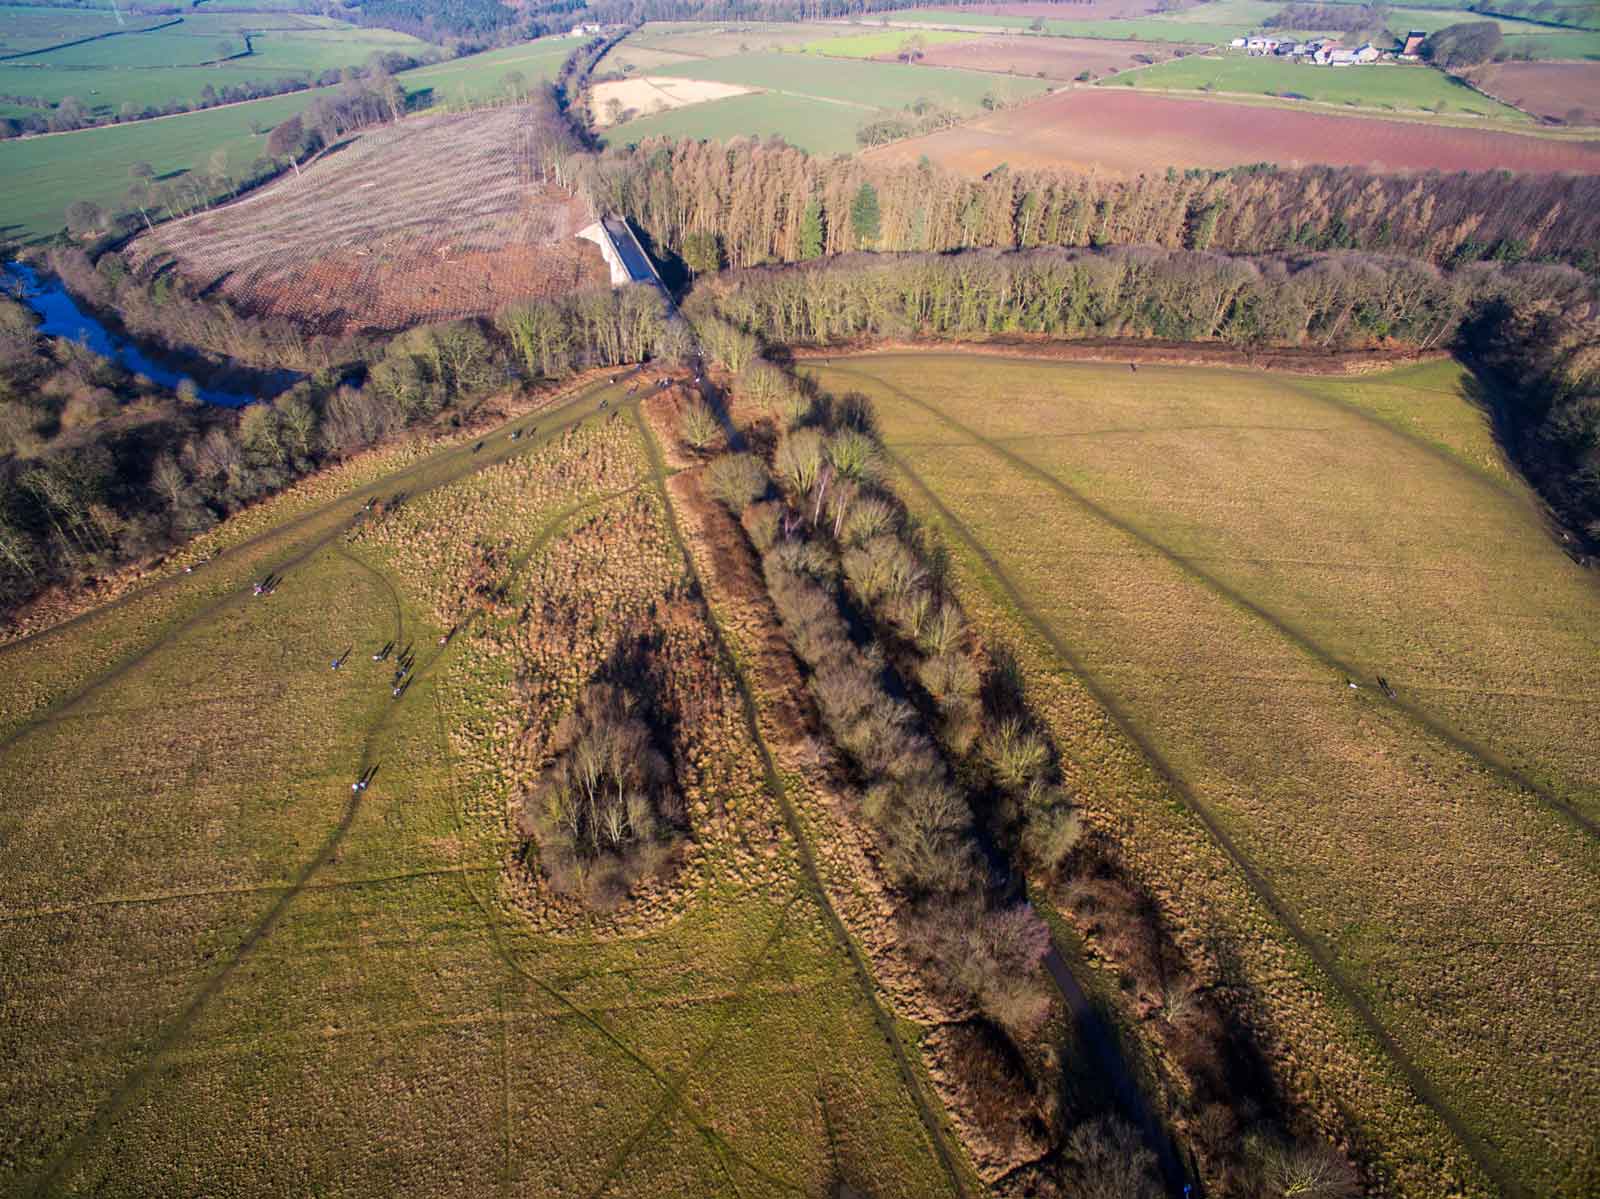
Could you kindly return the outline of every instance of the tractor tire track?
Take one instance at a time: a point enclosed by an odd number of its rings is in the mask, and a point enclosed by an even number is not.
[[[1420,1102],[1425,1105],[1466,1150],[1480,1170],[1506,1195],[1521,1199],[1529,1194],[1496,1151],[1472,1130],[1394,1038],[1323,939],[1309,930],[1191,785],[1162,754],[1051,625],[969,527],[946,506],[922,478],[891,450],[884,450],[889,461],[978,560],[1010,604],[1128,740],[1147,759],[1157,777],[1225,853],[1257,899],[1324,975],[1337,998],[1354,1014],[1370,1038],[1394,1066]]]
[[[1370,677],[1372,673],[1326,649],[1297,627],[1200,567],[1194,559],[1181,554],[1128,521],[1117,516],[1064,481],[993,439],[986,437],[939,409],[868,373],[841,367],[828,367],[831,371],[867,379],[902,401],[936,417],[970,439],[972,444],[985,450],[1048,487],[1082,511],[1175,566],[1217,596],[1261,622],[1310,657],[1337,673],[1349,676]],[[1591,839],[1600,840],[1600,822],[1538,783],[1493,750],[1474,741],[1408,699],[1396,697],[1384,701],[1435,740],[1472,759],[1485,770],[1518,789]]]
[[[594,1011],[579,1006],[562,990],[525,968],[504,942],[499,924],[489,904],[468,881],[468,874],[488,871],[454,870],[470,903],[484,916],[486,935],[493,952],[511,972],[554,1000],[563,1011],[590,1028],[663,1087],[670,1090],[671,1083],[658,1068],[605,1024]],[[527,549],[514,562],[501,584],[508,585],[580,514],[631,494],[647,484],[643,481],[572,504],[552,514],[540,528]],[[681,1087],[687,1080],[687,1072],[678,1079],[679,1092],[671,1110],[682,1109],[727,1173],[725,1155],[776,1188],[802,1195],[805,1189],[771,1174],[733,1149],[702,1115],[682,1098]],[[437,689],[433,699],[440,746],[447,758],[451,813],[459,836],[465,844],[469,838],[456,779],[456,765]],[[511,1185],[510,1150],[510,1091],[509,1062],[505,1061],[503,1081],[506,1127],[504,1131],[507,1159],[502,1185]],[[771,947],[770,939],[750,969],[751,978]],[[738,1193],[734,1179],[728,1174],[729,1185]],[[477,619],[460,629],[464,634]],[[499,864],[489,869],[498,874]],[[433,659],[448,651],[448,645]]]
[[[664,1093],[643,1124],[619,1146],[590,1193],[591,1199],[600,1199],[613,1180],[619,1175],[635,1148],[657,1127],[670,1118],[682,1103],[686,1085],[712,1052],[722,1044],[724,1030],[733,1018],[735,1005],[745,998],[787,928],[791,909],[802,893],[798,891],[785,904],[759,951],[749,961],[731,996],[726,999],[707,1039],[686,1065],[667,1080]]]
[[[477,455],[465,444],[419,462],[264,531],[227,550],[230,562],[245,550],[290,533],[319,518],[325,518],[341,507],[349,507],[352,518],[360,515],[360,500],[393,491],[395,484],[417,476],[421,472],[466,462],[466,470],[449,471],[407,496],[413,499],[459,482],[483,470],[542,447],[590,414],[587,409],[544,428],[530,444],[496,455]],[[190,630],[247,598],[243,582],[168,625],[154,640],[11,727],[0,739],[0,751],[4,751],[29,733],[73,710],[85,699],[113,683]],[[79,623],[179,585],[189,576],[174,574],[51,627],[0,646],[0,662],[12,648],[77,627]],[[270,566],[266,574],[287,574],[349,529],[341,520],[294,555]],[[599,384],[553,411],[551,415],[572,411],[611,388],[610,384]],[[510,426],[530,418],[523,415],[480,440],[486,441]]]
[[[588,1028],[661,1087],[668,1087],[669,1081],[658,1068],[592,1011],[579,1005],[564,992],[522,964],[505,941],[501,924],[490,902],[473,887],[464,871],[457,876],[468,900],[483,917],[485,934],[491,950],[507,969],[556,1003],[561,1010]],[[783,1190],[805,1195],[804,1188],[772,1175],[734,1150],[700,1113],[680,1097],[678,1107],[713,1151],[725,1154],[770,1184]],[[447,760],[452,812],[458,835],[465,841],[468,836],[456,774],[455,755],[450,747],[444,713],[435,691],[434,702],[438,735]]]
[[[311,880],[334,858],[353,825],[362,803],[362,793],[354,793],[345,804],[341,818],[317,852],[283,891],[265,915],[253,926],[223,964],[202,986],[186,1006],[161,1030],[143,1059],[96,1110],[88,1122],[25,1188],[34,1199],[43,1199],[57,1188],[78,1158],[102,1137],[143,1090],[164,1059],[187,1034],[232,976],[274,931],[293,902],[307,889],[318,889]],[[359,763],[363,775],[376,765],[372,757],[375,742],[410,695],[410,689],[384,708],[364,736]],[[418,681],[429,674],[449,647],[445,646],[417,669],[413,678]],[[358,566],[382,577],[378,571],[347,553],[342,554]],[[384,579],[396,604],[396,617],[400,620],[398,592]],[[312,549],[300,557],[301,562],[316,551]],[[456,877],[465,877],[465,871],[456,870]],[[141,658],[159,647],[153,645]]]
[[[830,900],[807,837],[759,725],[759,713],[752,687],[730,645],[684,538],[666,482],[667,473],[660,449],[637,404],[630,411],[649,456],[651,473],[667,514],[669,531],[704,606],[719,657],[739,691],[746,728],[762,760],[764,786],[781,811],[807,883],[835,939],[849,957],[863,995],[893,1055],[903,1085],[920,1118],[956,1199],[965,1199],[967,1191],[938,1118],[925,1095],[892,1016],[882,1002],[868,964]]]

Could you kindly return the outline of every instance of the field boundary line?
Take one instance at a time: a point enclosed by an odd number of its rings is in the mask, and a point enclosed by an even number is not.
[[[1369,677],[1370,673],[1326,649],[1286,620],[1198,566],[1195,559],[1179,553],[1126,519],[1117,516],[1066,482],[998,442],[977,432],[933,405],[916,398],[874,375],[841,367],[823,368],[871,380],[900,400],[928,412],[969,437],[974,445],[985,449],[1040,482],[1092,516],[1187,573],[1209,591],[1268,626],[1312,659],[1343,675]],[[1412,702],[1398,697],[1383,701],[1437,741],[1457,751],[1520,790],[1572,826],[1574,832],[1600,842],[1600,822],[1537,783],[1496,752],[1457,731]]]
[[[1355,1016],[1416,1096],[1460,1143],[1483,1173],[1508,1196],[1524,1197],[1528,1195],[1501,1160],[1499,1154],[1473,1133],[1394,1039],[1320,937],[1308,931],[1249,856],[1244,852],[1193,788],[1140,731],[1118,703],[1100,684],[970,529],[944,505],[923,479],[887,447],[886,457],[938,514],[941,521],[966,545],[1018,613],[1078,681],[1124,737],[1143,754],[1159,778],[1230,859],[1258,900],[1321,970],[1336,995]]]
[[[864,996],[882,1033],[891,1048],[903,1086],[917,1111],[956,1199],[966,1199],[967,1188],[945,1139],[943,1128],[927,1099],[892,1016],[880,998],[870,967],[833,905],[821,877],[808,839],[760,726],[759,709],[752,686],[729,641],[682,532],[666,480],[667,473],[659,446],[644,417],[638,401],[631,405],[631,416],[645,444],[653,479],[664,504],[670,532],[704,606],[719,655],[739,691],[746,727],[762,760],[764,786],[778,806],[795,845],[799,866],[833,935],[849,957]]]

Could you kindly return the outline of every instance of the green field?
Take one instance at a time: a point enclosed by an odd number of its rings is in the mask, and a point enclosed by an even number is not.
[[[931,29],[920,34],[915,31],[892,30],[810,42],[803,47],[805,52],[847,58],[869,59],[884,55],[897,54],[910,37],[921,37],[927,45],[971,40],[971,36],[960,32]]]
[[[851,154],[860,149],[854,133],[861,125],[882,115],[880,110],[799,96],[768,93],[733,97],[646,116],[608,130],[606,142],[624,146],[660,136],[695,139],[722,140],[779,136],[790,144],[817,155]]]
[[[1172,17],[1092,20],[1044,20],[1042,33],[1047,36],[1157,41],[1211,45],[1223,43],[1257,29],[1256,23],[1248,21],[1233,22],[1209,20],[1210,4],[1193,10],[1194,19],[1180,21]],[[961,12],[911,10],[894,12],[888,17],[896,25],[925,25],[1025,33],[1034,21],[1033,17]]]
[[[1263,30],[1263,20],[1280,10],[1281,5],[1260,0],[1221,0],[1154,17],[1078,21],[1044,19],[1042,31],[1046,36],[1127,39],[1222,45],[1235,38]],[[1398,34],[1412,28],[1428,32],[1464,21],[1496,20],[1507,37],[1507,48],[1514,53],[1526,52],[1537,58],[1600,58],[1600,45],[1590,33],[1546,26],[1509,17],[1488,17],[1465,10],[1429,7],[1389,9],[1388,28]],[[913,9],[886,14],[895,25],[921,24],[1014,32],[1028,31],[1035,18],[1028,16]]]
[[[411,94],[425,93],[432,104],[450,107],[464,107],[505,97],[504,77],[511,72],[521,73],[526,87],[552,80],[565,59],[575,47],[575,41],[556,37],[528,42],[415,69],[397,76]]]
[[[223,556],[64,629],[1,650],[9,684],[0,702],[0,831],[11,861],[1,885],[0,1186],[7,1193],[164,1194],[179,1177],[209,1194],[300,1194],[329,1185],[342,1194],[739,1195],[858,1193],[919,1199],[953,1191],[931,1147],[917,1073],[902,1074],[881,1009],[839,942],[767,792],[728,677],[712,659],[693,758],[695,850],[675,881],[614,917],[589,919],[519,890],[518,843],[503,821],[523,752],[508,730],[547,732],[619,627],[600,620],[673,591],[674,636],[707,639],[704,609],[678,589],[685,563],[670,534],[666,496],[632,421],[571,427],[623,388],[596,388],[539,421],[542,437],[473,454],[469,442],[411,461],[359,462],[212,535]],[[474,619],[441,648],[440,603],[452,570],[488,538],[508,553],[507,607]],[[370,651],[391,637],[417,645],[417,680],[397,702]],[[406,490],[407,504],[346,545],[346,532],[366,496]],[[273,596],[252,599],[248,581],[276,568],[285,576]],[[364,766],[378,767],[371,789],[356,798],[349,782]],[[577,601],[591,620],[569,626],[551,615]],[[519,700],[531,666],[540,704]],[[355,653],[340,673],[327,662],[349,644]]]
[[[54,8],[26,5],[0,5],[0,57],[7,57],[61,44],[65,42],[113,33],[120,34],[168,24],[175,18],[169,15],[124,16],[120,22],[110,6],[100,9]]]
[[[834,101],[878,109],[898,109],[928,99],[964,112],[976,112],[983,97],[989,93],[1006,100],[1024,99],[1048,91],[1048,85],[1040,81],[958,70],[933,70],[904,64],[858,62],[779,54],[750,54],[661,68],[658,74],[746,85],[775,93]]]
[[[184,17],[181,23],[145,32],[131,32],[0,62],[0,93],[37,97],[54,103],[73,95],[97,115],[115,115],[125,103],[140,109],[162,109],[173,103],[197,104],[207,86],[220,93],[224,87],[294,78],[307,82],[326,70],[363,65],[377,52],[393,52],[419,57],[431,48],[414,37],[383,29],[364,29],[318,16],[203,13]]]
[[[307,108],[319,93],[313,90],[177,116],[0,143],[0,237],[35,238],[61,230],[66,206],[80,198],[113,207],[121,202],[129,185],[128,168],[137,162],[150,162],[158,176],[204,168],[215,149],[226,149],[231,172],[240,177],[265,150],[266,136],[274,124]],[[421,68],[399,75],[409,92],[438,106],[464,106],[504,95],[503,77],[510,71],[520,71],[529,85],[552,77],[571,46],[551,38]]]
[[[1486,1167],[1543,1195],[1569,1184],[1591,1138],[1585,1115],[1600,1097],[1588,988],[1600,918],[1600,779],[1591,745],[1598,708],[1590,670],[1600,654],[1600,593],[1550,540],[1533,497],[1504,465],[1459,366],[1447,362],[1350,379],[1152,366],[1065,364],[934,353],[867,355],[808,369],[833,394],[860,390],[872,398],[906,498],[955,552],[969,589],[1027,633],[1031,665],[1048,686],[1087,692],[1172,780],[1141,808],[1109,777],[1084,776],[1114,820],[1154,831],[1174,800],[1209,817],[1262,879],[1423,1077]],[[1463,1183],[1434,1171],[1436,1147],[1392,1099],[1353,1105],[1356,1122],[1415,1195],[1453,1194]],[[1118,761],[1095,720],[1079,716],[1054,725],[1068,759]],[[1160,874],[1198,923],[1212,922],[1197,866],[1158,856]]]
[[[618,144],[637,143],[654,136],[725,140],[736,137],[782,136],[789,143],[815,154],[850,154],[859,148],[854,132],[863,125],[919,102],[930,102],[964,113],[976,113],[987,95],[1011,102],[1041,94],[1050,87],[1043,81],[962,70],[938,70],[908,65],[774,52],[770,53],[734,53],[721,57],[681,62],[661,61],[647,70],[651,74],[730,83],[763,89],[761,93],[698,104],[633,120],[611,129],[606,140]]]
[[[1402,110],[1439,109],[1449,113],[1478,115],[1525,124],[1530,118],[1519,110],[1492,100],[1442,72],[1423,66],[1383,64],[1339,69],[1295,63],[1273,57],[1251,57],[1239,52],[1220,57],[1192,56],[1125,73],[1100,85],[1187,91],[1208,88],[1220,92],[1280,96],[1291,93],[1313,101]]]

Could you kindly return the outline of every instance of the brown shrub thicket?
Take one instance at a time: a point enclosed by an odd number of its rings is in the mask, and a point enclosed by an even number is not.
[[[583,690],[572,713],[559,725],[554,742],[556,758],[524,802],[520,822],[522,833],[537,840],[540,864],[553,887],[564,893],[579,895],[596,908],[612,908],[621,902],[641,879],[664,871],[683,836],[684,810],[667,759],[656,749],[650,725],[642,718],[638,701],[620,686],[598,683]]]

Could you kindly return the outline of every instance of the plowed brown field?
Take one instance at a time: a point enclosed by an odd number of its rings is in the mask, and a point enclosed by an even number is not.
[[[924,155],[936,163],[972,174],[984,174],[1004,162],[1014,168],[1060,167],[1127,176],[1175,167],[1221,168],[1266,161],[1284,166],[1321,164],[1389,170],[1491,170],[1600,173],[1600,141],[1566,141],[1414,122],[1305,112],[1208,100],[1188,100],[1123,91],[1077,88],[958,127],[869,152],[880,160],[915,163]]]
[[[1159,43],[1129,42],[1081,38],[997,37],[982,36],[970,41],[929,45],[924,54],[922,62],[931,65],[1069,80],[1087,69],[1097,77],[1139,65],[1134,58],[1136,54],[1161,58],[1169,47]],[[893,60],[895,56],[887,55],[884,60]]]
[[[1580,124],[1600,123],[1600,63],[1507,62],[1488,66],[1474,76],[1474,82],[1487,93],[1532,114]]]
[[[589,219],[586,207],[571,194],[540,181],[529,148],[528,111],[515,107],[467,114],[412,119],[364,135],[301,172],[225,207],[159,227],[134,241],[129,253],[137,267],[170,263],[195,285],[222,294],[247,312],[291,318],[319,332],[386,330],[492,312],[509,302],[608,283],[609,275],[597,248],[573,236]]]

